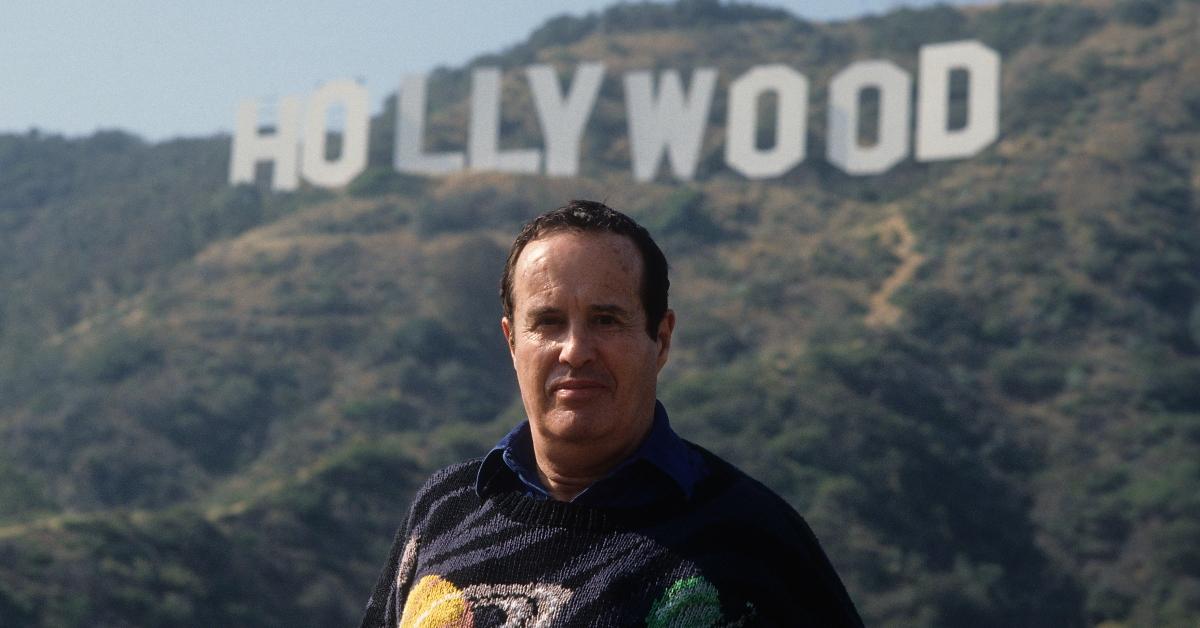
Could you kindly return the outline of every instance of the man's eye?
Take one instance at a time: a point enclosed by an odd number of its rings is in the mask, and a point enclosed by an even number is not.
[[[617,317],[610,315],[600,315],[595,318],[597,324],[604,325],[613,325],[618,323]]]

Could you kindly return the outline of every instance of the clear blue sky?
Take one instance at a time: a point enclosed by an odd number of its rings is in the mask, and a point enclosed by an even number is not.
[[[24,132],[32,128],[75,136],[101,129],[120,128],[153,140],[227,132],[233,127],[235,107],[240,100],[307,93],[321,83],[341,77],[364,80],[376,108],[404,74],[427,71],[439,65],[457,66],[482,53],[496,52],[521,41],[548,17],[563,14],[583,15],[617,3],[613,0],[395,0],[388,2],[340,2],[225,0],[74,0],[2,0],[0,10],[0,132]],[[806,19],[827,21],[885,12],[897,7],[935,4],[932,0],[759,0],[761,5],[782,7]],[[978,4],[986,0],[953,0],[952,4]]]

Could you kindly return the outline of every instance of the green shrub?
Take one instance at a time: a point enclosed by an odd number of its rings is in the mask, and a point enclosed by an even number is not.
[[[264,216],[263,192],[254,186],[246,183],[222,189],[216,193],[210,201],[188,213],[186,217],[191,223],[190,229],[193,248],[197,249],[214,239],[236,235],[263,222]]]
[[[351,195],[357,197],[367,197],[388,194],[399,194],[416,196],[422,194],[426,188],[426,179],[421,177],[397,172],[392,168],[387,166],[371,166],[354,178],[347,186],[346,191]]]
[[[1029,127],[1052,129],[1072,110],[1076,101],[1087,94],[1087,87],[1071,76],[1049,70],[1039,69],[1028,75],[1023,84],[1013,96],[1013,106],[1005,108],[1012,118],[1008,126],[1014,130]]]
[[[1009,396],[1028,402],[1033,402],[1049,398],[1059,393],[1063,389],[1066,379],[1066,368],[1056,353],[1027,346],[999,356],[995,362],[994,373],[1002,391]]]
[[[1042,9],[1035,17],[1032,25],[1036,40],[1040,43],[1053,46],[1066,46],[1076,43],[1101,26],[1104,20],[1092,9],[1064,3],[1050,5]]]
[[[704,205],[705,198],[703,193],[695,188],[683,187],[671,193],[665,201],[648,209],[639,217],[643,225],[653,235],[664,239],[683,238],[688,244],[711,244],[724,238],[725,234],[721,227],[712,219]]]
[[[53,503],[46,494],[46,487],[34,477],[20,471],[4,460],[0,460],[0,520],[12,515],[39,509],[52,507]],[[0,597],[0,609],[3,609],[3,601]],[[4,592],[0,590],[0,596]]]
[[[986,338],[976,312],[959,295],[947,290],[935,288],[911,292],[904,300],[907,316],[912,333],[923,340],[935,345],[945,345],[955,340],[969,342],[977,351],[979,341],[995,340],[991,338]]]
[[[1147,204],[1160,208],[1183,214],[1194,211],[1192,187],[1186,177],[1181,173],[1173,173],[1156,170],[1148,180],[1139,186],[1135,194],[1135,202]]]
[[[344,315],[364,312],[364,306],[360,303],[356,303],[345,287],[330,280],[319,279],[306,284],[303,289],[284,295],[279,295],[276,300],[276,309],[277,313],[300,316]]]
[[[1162,15],[1161,3],[1153,0],[1122,0],[1115,5],[1115,15],[1119,21],[1140,26],[1150,26],[1156,23]]]
[[[1200,359],[1186,360],[1175,359],[1167,361],[1159,361],[1147,376],[1147,381],[1143,395],[1146,402],[1152,407],[1172,412],[1200,412]]]
[[[1200,522],[1185,520],[1174,520],[1158,531],[1155,545],[1159,560],[1167,570],[1176,574],[1200,578]],[[1183,490],[1188,490],[1184,487],[1177,487]]]
[[[457,191],[440,200],[426,200],[417,206],[414,223],[418,233],[423,236],[431,236],[446,233],[468,231],[480,228],[507,224],[525,219],[528,214],[537,213],[530,208],[528,200],[505,194],[493,188],[485,186]]]
[[[1195,345],[1200,347],[1200,302],[1197,302],[1193,307],[1189,315],[1187,322],[1187,329],[1190,340]]]
[[[393,337],[393,356],[407,356],[423,364],[434,365],[447,361],[466,357],[456,335],[453,334],[437,320],[425,318],[418,318],[410,321],[397,331]]]
[[[1200,85],[1194,84],[1184,87],[1181,99],[1186,110],[1194,121],[1200,121]]]
[[[1005,2],[994,8],[981,12],[976,22],[975,32],[982,41],[1002,54],[1008,55],[1031,42],[1051,46],[1068,46],[1084,38],[1103,24],[1103,17],[1091,9],[1066,3],[1042,5],[1031,3]]]
[[[696,351],[705,364],[719,364],[731,362],[750,348],[740,337],[736,326],[703,313],[690,316],[676,327],[673,347]]]
[[[997,195],[993,205],[997,211],[1005,213],[1020,214],[1051,211],[1056,208],[1056,201],[1052,194],[1037,192],[1032,192],[1021,189],[1006,189]]]
[[[1011,53],[1027,44],[1032,36],[1033,22],[1039,10],[1037,6],[1031,3],[1004,2],[986,11],[980,12],[974,29],[980,39],[990,47],[1006,55]]]
[[[370,425],[381,426],[398,429],[408,429],[418,424],[414,417],[417,412],[416,408],[397,395],[379,395],[353,400],[342,405],[341,412],[350,420]]]
[[[165,447],[157,447],[138,443],[115,441],[97,443],[83,448],[74,454],[70,468],[75,499],[91,506],[152,506],[176,502],[187,497],[194,488],[194,477],[189,477],[190,470],[185,457]]]
[[[966,18],[962,12],[952,6],[939,4],[931,7],[915,9],[911,8],[901,8],[880,16],[868,16],[862,19],[862,23],[870,29],[872,46],[879,50],[894,51],[903,54],[912,54],[925,44],[963,39],[965,33]]]
[[[0,619],[5,625],[18,626],[30,626],[35,625],[36,614],[30,601],[23,599],[18,593],[9,591],[0,582]]]
[[[144,333],[137,333],[120,329],[101,338],[84,352],[77,364],[78,371],[86,378],[100,382],[113,383],[122,380],[138,371],[160,363],[162,356],[162,349],[154,338]]]

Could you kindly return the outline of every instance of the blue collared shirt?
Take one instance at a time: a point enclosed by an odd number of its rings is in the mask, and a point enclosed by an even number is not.
[[[573,503],[597,507],[632,508],[666,500],[690,498],[696,485],[707,473],[702,457],[672,430],[664,406],[656,401],[652,427],[638,449],[609,473],[572,499]],[[501,491],[515,489],[537,499],[552,499],[540,481],[537,471],[529,422],[524,421],[508,433],[483,459],[476,480],[476,491],[482,498]]]

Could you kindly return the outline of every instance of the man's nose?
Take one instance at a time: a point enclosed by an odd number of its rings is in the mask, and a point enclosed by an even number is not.
[[[568,365],[573,368],[579,367],[592,360],[595,356],[594,340],[590,331],[585,324],[571,324],[568,328],[563,340],[559,358],[559,361]]]

